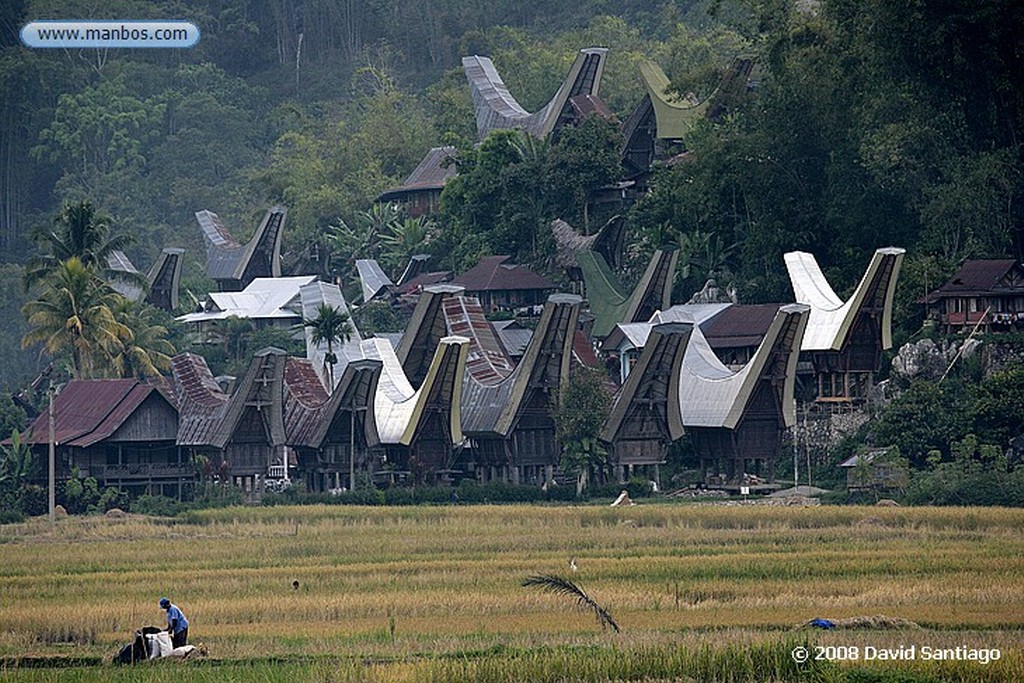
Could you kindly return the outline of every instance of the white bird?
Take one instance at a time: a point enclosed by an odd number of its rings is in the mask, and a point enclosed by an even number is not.
[[[574,573],[577,572],[578,568],[575,557],[571,557],[569,564],[570,568]]]

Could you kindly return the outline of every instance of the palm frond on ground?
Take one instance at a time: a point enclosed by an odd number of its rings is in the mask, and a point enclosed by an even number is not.
[[[575,583],[567,579],[554,575],[535,575],[526,578],[521,585],[525,587],[538,587],[548,592],[564,595],[574,598],[578,608],[592,610],[602,629],[610,626],[616,633],[620,632],[620,628],[606,609],[601,606]]]

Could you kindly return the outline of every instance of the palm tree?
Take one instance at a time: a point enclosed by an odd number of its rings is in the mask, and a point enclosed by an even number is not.
[[[158,310],[149,305],[132,302],[122,298],[115,306],[113,310],[114,315],[124,328],[121,340],[121,349],[113,359],[114,370],[121,377],[151,378],[160,377],[162,371],[169,371],[171,364],[171,358],[176,352],[174,345],[167,339],[168,329],[157,320]]]
[[[226,361],[230,364],[235,364],[243,360],[243,356],[246,350],[246,337],[256,330],[252,320],[232,315],[224,319],[212,321],[208,331],[209,336],[222,344]]]
[[[23,349],[42,341],[44,351],[55,357],[66,353],[70,357],[72,374],[77,379],[109,374],[112,358],[121,351],[121,339],[129,332],[115,317],[113,311],[120,297],[88,267],[76,255],[57,264],[56,268],[42,283],[42,290],[38,299],[26,303],[21,309],[31,328],[22,341]]]
[[[324,303],[318,307],[316,318],[304,319],[300,326],[311,329],[311,339],[314,344],[326,343],[328,351],[324,358],[324,369],[328,379],[328,390],[333,392],[334,386],[334,365],[338,362],[333,350],[336,341],[343,344],[351,339],[354,329],[351,324],[348,313]]]
[[[429,243],[435,224],[432,220],[425,216],[418,216],[414,218],[407,217],[400,221],[396,219],[386,226],[385,232],[380,236],[380,243],[385,252],[382,256],[383,261],[386,257],[388,267],[397,267],[414,255],[422,252],[423,248]]]
[[[77,203],[66,203],[54,221],[55,230],[43,233],[38,236],[49,248],[49,254],[32,257],[26,264],[24,279],[26,290],[56,270],[59,264],[76,256],[82,263],[107,279],[115,278],[127,281],[137,286],[147,287],[146,279],[141,275],[111,269],[107,259],[113,252],[123,250],[132,240],[126,235],[110,236],[111,227],[109,218],[97,212],[88,200]]]

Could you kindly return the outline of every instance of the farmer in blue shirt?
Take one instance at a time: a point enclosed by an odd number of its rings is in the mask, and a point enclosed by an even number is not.
[[[167,621],[168,625],[167,632],[171,633],[172,637],[172,643],[175,648],[183,646],[187,644],[189,623],[182,611],[167,598],[162,596],[159,603],[161,608],[167,611]]]

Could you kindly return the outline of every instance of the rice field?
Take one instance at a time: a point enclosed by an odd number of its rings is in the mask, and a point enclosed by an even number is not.
[[[100,681],[229,680],[286,681],[705,681],[1023,681],[1024,671],[1024,510],[725,506],[649,503],[627,508],[588,506],[514,506],[234,508],[199,512],[174,520],[140,518],[64,518],[51,528],[44,519],[0,527],[0,680]],[[201,659],[114,667],[108,660],[143,625],[164,623],[156,601],[165,594],[182,607],[191,621],[190,641],[209,652]],[[521,586],[526,576],[553,573],[574,581],[613,615],[622,632],[603,630],[592,614],[576,609],[571,598]],[[799,627],[814,618],[854,622],[862,627],[829,631]],[[934,658],[969,652],[989,655],[989,663]],[[811,661],[796,663],[790,653],[806,647]],[[905,655],[900,661],[881,660],[878,652]]]

